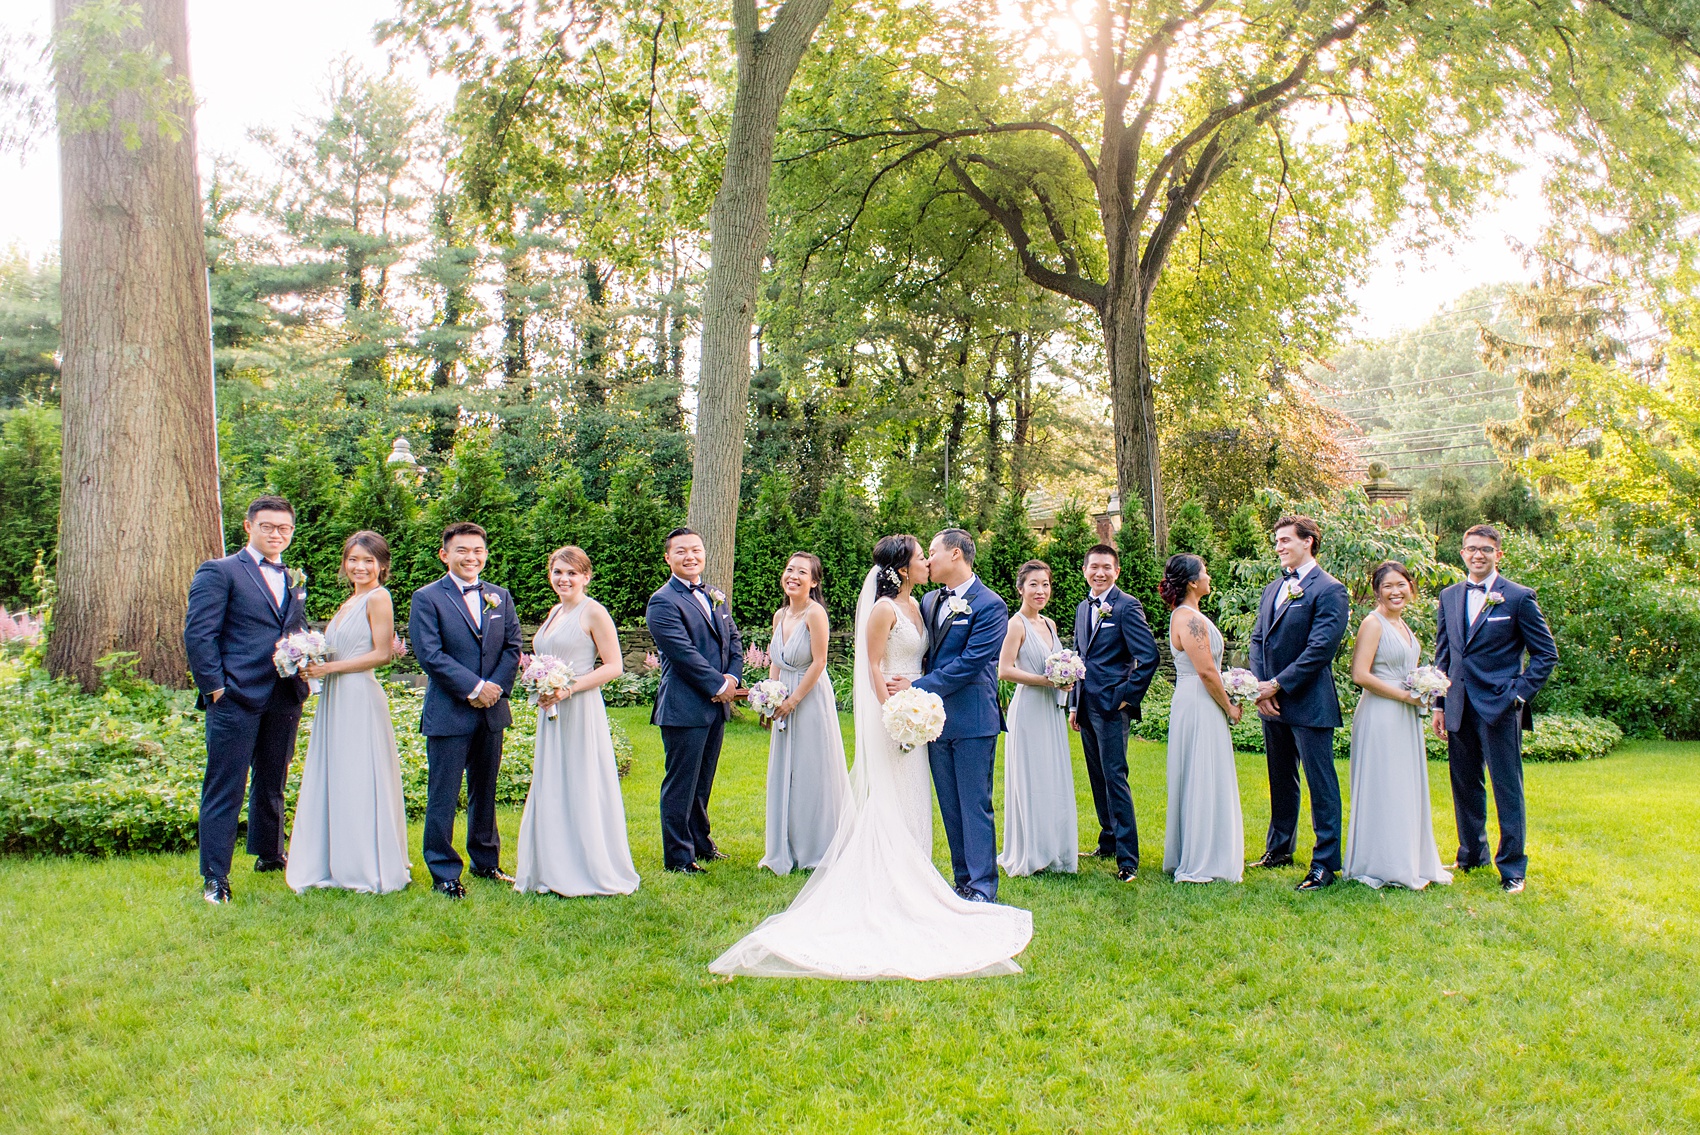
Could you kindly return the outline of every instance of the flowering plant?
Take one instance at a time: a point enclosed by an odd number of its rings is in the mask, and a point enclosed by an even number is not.
[[[1075,651],[1064,649],[1051,654],[1045,659],[1044,670],[1045,677],[1057,688],[1057,705],[1066,706],[1068,692],[1074,684],[1085,676],[1086,670],[1085,663]]]
[[[1444,694],[1450,687],[1450,680],[1446,674],[1434,665],[1416,667],[1404,680],[1403,686],[1417,696],[1423,709],[1432,709],[1435,698]]]
[[[766,669],[772,664],[769,654],[757,644],[751,643],[746,649],[743,656],[745,669],[750,670]]]
[[[749,688],[748,703],[764,721],[772,720],[789,693],[783,682],[770,678],[755,683]],[[783,730],[787,723],[783,719],[773,722],[775,730]]]
[[[308,630],[293,633],[278,641],[273,654],[273,662],[280,676],[287,677],[294,676],[307,665],[326,660],[328,652],[327,642],[323,634]]]
[[[571,695],[576,673],[571,665],[558,657],[550,655],[521,655],[519,685],[529,693],[529,704],[537,706],[544,694],[558,694],[564,697]],[[552,719],[558,718],[558,706],[552,703],[547,710],[547,718]]]
[[[26,611],[21,611],[15,616],[8,613],[4,607],[0,607],[0,643],[13,640],[28,644],[38,641],[42,630],[42,622],[38,619],[34,618]]]
[[[645,670],[654,670],[660,668],[661,662],[659,655],[653,651],[649,651],[645,653],[643,664]]]
[[[1243,706],[1255,704],[1259,682],[1254,673],[1244,668],[1234,667],[1223,672],[1222,679],[1225,692],[1231,702]]]
[[[882,721],[889,736],[905,752],[911,751],[918,745],[931,742],[941,735],[945,720],[945,712],[941,697],[936,694],[910,686],[893,694],[882,707]]]

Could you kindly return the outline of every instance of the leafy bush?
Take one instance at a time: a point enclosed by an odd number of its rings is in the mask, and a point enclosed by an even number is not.
[[[58,410],[27,406],[0,414],[0,606],[21,606],[43,601],[32,585],[33,569],[39,558],[51,566],[56,554],[60,483],[60,416]]]
[[[1622,741],[1624,734],[1612,721],[1603,718],[1578,715],[1555,715],[1537,715],[1534,720],[1535,729],[1524,738],[1523,755],[1525,760],[1550,761],[1566,761],[1596,759],[1607,755]]]

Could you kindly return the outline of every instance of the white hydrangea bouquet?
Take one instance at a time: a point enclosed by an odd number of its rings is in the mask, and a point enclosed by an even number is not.
[[[906,753],[919,745],[929,743],[941,735],[946,716],[942,700],[937,694],[911,687],[896,692],[885,703],[882,710],[883,724],[890,738]]]
[[[1424,710],[1432,709],[1435,698],[1444,694],[1452,684],[1446,674],[1435,666],[1427,665],[1415,668],[1405,679],[1403,685],[1417,696]]]
[[[305,630],[293,633],[278,641],[273,656],[274,665],[280,676],[287,677],[293,676],[310,664],[325,661],[328,655],[328,647],[324,634],[315,631]]]
[[[572,666],[561,658],[551,655],[522,656],[519,684],[529,695],[529,703],[534,706],[538,705],[542,696],[546,694],[570,695],[571,687],[577,676]],[[554,719],[558,718],[558,704],[551,704],[547,710],[547,718]]]
[[[1259,681],[1252,672],[1244,668],[1234,667],[1223,672],[1222,679],[1225,692],[1231,702],[1242,706],[1248,706],[1255,703]]]
[[[1044,675],[1057,688],[1057,704],[1061,707],[1066,707],[1069,691],[1075,683],[1084,678],[1086,669],[1083,659],[1074,650],[1062,649],[1049,655],[1045,660]]]
[[[787,724],[785,720],[772,721],[779,708],[790,693],[779,679],[768,678],[753,684],[749,689],[747,699],[749,705],[765,723],[771,720],[775,730],[784,730]]]

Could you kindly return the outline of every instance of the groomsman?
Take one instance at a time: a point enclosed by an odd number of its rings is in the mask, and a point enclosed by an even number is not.
[[[742,642],[724,595],[701,582],[707,553],[699,533],[681,526],[664,537],[663,555],[672,577],[648,599],[645,621],[661,658],[660,680],[650,722],[661,728],[665,765],[660,802],[664,866],[669,871],[690,874],[705,873],[697,861],[727,858],[712,841],[707,811],[725,727],[742,674]]]
[[[1096,849],[1082,854],[1118,860],[1117,879],[1130,883],[1138,877],[1139,849],[1135,811],[1128,783],[1127,742],[1129,723],[1140,719],[1141,701],[1159,665],[1159,651],[1139,601],[1115,587],[1119,574],[1119,553],[1112,546],[1100,544],[1087,551],[1082,569],[1091,594],[1077,606],[1073,641],[1087,668],[1084,678],[1075,684],[1070,695],[1070,727],[1079,732],[1100,828]]]
[[[1264,855],[1253,867],[1280,867],[1293,863],[1301,798],[1299,772],[1301,766],[1310,790],[1315,843],[1310,868],[1296,889],[1307,892],[1332,885],[1343,865],[1341,793],[1333,754],[1333,731],[1343,724],[1331,667],[1349,624],[1350,599],[1345,587],[1316,564],[1321,532],[1315,519],[1301,515],[1280,517],[1274,528],[1275,549],[1282,575],[1264,589],[1250,643],[1250,667],[1258,679],[1257,704],[1264,732],[1272,811]]]
[[[1436,666],[1452,680],[1447,696],[1436,700],[1432,728],[1447,742],[1459,848],[1453,869],[1464,871],[1488,865],[1484,771],[1491,776],[1501,835],[1495,860],[1505,892],[1518,893],[1524,890],[1526,821],[1521,759],[1521,732],[1532,728],[1531,701],[1547,681],[1558,660],[1557,648],[1532,591],[1497,574],[1502,554],[1500,532],[1484,523],[1465,531],[1462,552],[1469,578],[1442,590],[1437,618]]]
[[[283,825],[284,791],[308,684],[301,676],[280,677],[271,658],[280,639],[305,627],[305,573],[282,564],[281,555],[293,538],[295,515],[291,504],[279,497],[263,496],[251,501],[243,525],[249,541],[237,554],[201,563],[191,582],[183,636],[198,694],[197,707],[205,710],[208,758],[201,797],[198,840],[204,899],[217,905],[231,901],[229,875],[250,767],[253,771],[247,839],[247,852],[256,856],[256,872],[284,870],[286,863]]]
[[[461,878],[463,861],[453,846],[453,831],[463,779],[467,796],[467,851],[474,876],[512,885],[513,877],[500,870],[495,796],[505,730],[512,722],[510,698],[518,667],[521,639],[518,616],[509,591],[479,579],[488,557],[487,534],[477,523],[459,522],[446,526],[438,555],[449,571],[445,576],[413,593],[408,631],[416,658],[429,679],[419,729],[427,738],[428,780],[423,852],[436,892],[457,900],[466,894]]]

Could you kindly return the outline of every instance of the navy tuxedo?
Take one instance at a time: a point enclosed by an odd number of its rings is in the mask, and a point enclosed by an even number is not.
[[[512,723],[510,696],[517,672],[521,638],[518,615],[509,592],[491,583],[482,584],[479,619],[475,622],[463,599],[460,580],[449,574],[413,593],[408,632],[414,654],[429,679],[419,729],[427,737],[428,783],[423,853],[434,880],[458,880],[464,863],[453,847],[452,834],[463,779],[468,797],[467,850],[476,871],[499,868],[499,838],[495,818],[495,794],[505,729]],[[500,688],[502,695],[494,705],[482,709],[471,704],[467,698],[486,680]]]
[[[284,791],[308,684],[300,677],[280,678],[271,659],[279,639],[305,628],[305,585],[286,589],[282,606],[276,602],[259,565],[245,552],[200,564],[191,583],[183,635],[190,666],[198,691],[197,706],[205,709],[208,758],[199,814],[200,868],[206,878],[223,878],[229,874],[250,767],[253,771],[247,842],[248,852],[264,859],[282,858],[285,849],[283,825]],[[222,689],[223,693],[215,703],[210,695]]]
[[[1436,666],[1451,678],[1450,692],[1436,703],[1443,711],[1448,734],[1449,763],[1459,840],[1458,863],[1464,867],[1485,866],[1488,860],[1485,775],[1491,775],[1501,832],[1495,863],[1504,878],[1522,878],[1526,871],[1526,818],[1522,783],[1521,731],[1532,727],[1531,701],[1548,679],[1558,659],[1556,645],[1531,589],[1496,575],[1489,583],[1488,594],[1500,596],[1499,603],[1484,603],[1474,623],[1467,620],[1467,588],[1463,582],[1442,590],[1437,617]]]
[[[1103,597],[1109,612],[1100,618],[1096,613],[1098,604],[1089,597],[1078,605],[1074,625],[1074,647],[1085,663],[1086,674],[1071,692],[1071,707],[1081,734],[1083,751],[1099,825],[1098,850],[1103,854],[1114,854],[1120,867],[1138,870],[1139,850],[1136,814],[1128,783],[1127,741],[1129,722],[1140,720],[1142,700],[1159,665],[1159,650],[1139,600],[1112,586]]]
[[[1264,589],[1250,643],[1250,667],[1259,680],[1276,680],[1279,716],[1262,718],[1271,801],[1271,820],[1266,839],[1266,855],[1291,857],[1296,846],[1300,799],[1300,768],[1309,786],[1315,842],[1311,863],[1338,872],[1343,868],[1341,792],[1333,753],[1333,730],[1343,724],[1331,668],[1349,624],[1350,600],[1346,587],[1316,565],[1301,580],[1302,595],[1276,606],[1286,580],[1279,577]]]
[[[995,899],[998,880],[996,833],[992,807],[992,786],[997,737],[1005,725],[998,699],[997,665],[1009,619],[1006,602],[976,578],[961,596],[969,608],[964,614],[951,612],[948,589],[937,589],[923,596],[919,607],[930,634],[923,675],[912,685],[940,696],[947,714],[940,738],[928,745],[928,758],[950,849],[956,886],[969,888],[989,899]]]
[[[743,666],[741,636],[726,603],[712,598],[707,611],[687,583],[675,576],[650,596],[646,609],[646,623],[661,659],[661,674],[650,721],[661,728],[666,761],[660,801],[664,864],[678,869],[715,852],[706,812],[731,703],[714,701],[729,675],[740,680]]]

